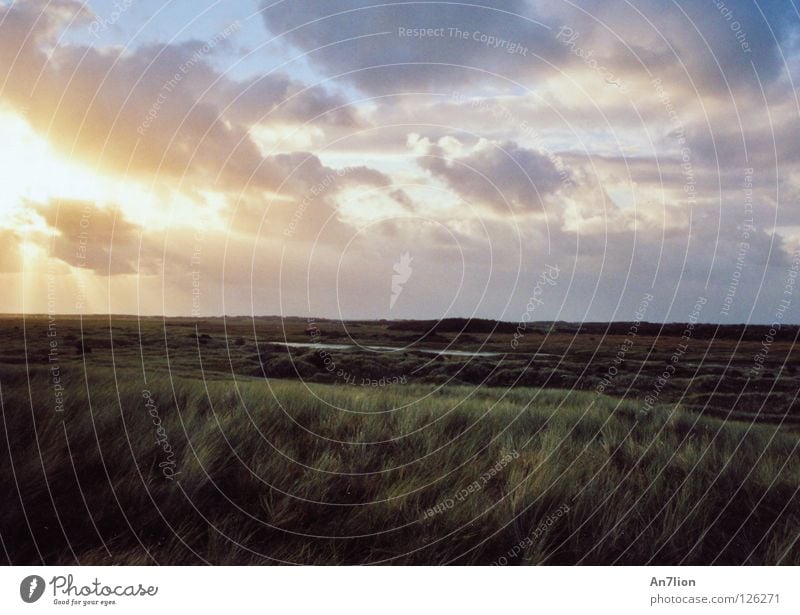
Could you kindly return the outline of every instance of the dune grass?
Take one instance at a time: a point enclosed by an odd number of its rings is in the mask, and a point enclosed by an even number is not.
[[[55,413],[46,373],[22,374],[1,374],[2,402],[0,486],[6,499],[0,511],[2,551],[8,563],[231,564],[305,563],[310,564],[574,564],[800,564],[797,434],[775,426],[703,418],[671,406],[657,407],[645,416],[640,403],[584,392],[526,388],[508,390],[464,386],[402,385],[371,388],[277,380],[209,381],[156,378],[141,386],[141,373],[92,368],[84,382],[71,382],[64,412]]]

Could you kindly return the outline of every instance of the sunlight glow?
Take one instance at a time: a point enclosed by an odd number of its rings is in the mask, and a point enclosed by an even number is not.
[[[0,141],[15,145],[0,150],[0,184],[3,188],[0,198],[0,226],[20,230],[46,230],[28,215],[24,215],[27,203],[45,204],[56,199],[86,201],[101,207],[119,206],[127,218],[139,224],[145,224],[154,229],[162,229],[181,224],[181,220],[195,220],[199,213],[211,227],[222,228],[222,222],[218,213],[226,207],[218,195],[204,190],[200,195],[201,203],[174,189],[146,185],[141,182],[105,175],[59,155],[43,137],[37,134],[20,115],[0,110]]]

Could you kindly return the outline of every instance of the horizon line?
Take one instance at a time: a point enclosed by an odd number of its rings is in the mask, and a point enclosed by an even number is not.
[[[79,313],[15,312],[0,312],[0,319],[21,318],[68,318],[72,319],[85,318],[129,318],[133,319],[192,320],[257,319],[293,319],[310,321],[361,322],[389,323],[394,322],[419,322],[457,320],[472,321],[479,320],[493,322],[500,324],[515,324],[515,321],[508,321],[485,317],[469,316],[449,316],[442,318],[433,317],[423,318],[336,318],[320,316],[309,316],[266,314],[255,315],[249,314],[229,314],[197,316],[193,315],[165,315],[153,314],[149,315],[129,313],[95,313],[85,314]],[[779,324],[778,329],[785,327],[800,327],[800,322],[738,322],[726,323],[711,321],[697,321],[694,325],[706,325],[722,327],[767,327]],[[575,321],[558,319],[530,321],[523,323],[529,325],[562,323],[568,325],[611,324],[632,323],[636,320],[593,320]],[[658,325],[687,324],[688,321],[644,321],[638,321],[643,325]]]

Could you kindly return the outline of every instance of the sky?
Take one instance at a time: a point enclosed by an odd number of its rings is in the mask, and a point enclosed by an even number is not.
[[[800,322],[800,128],[800,4],[796,1],[643,0],[412,2],[349,0],[108,1],[24,0],[0,2],[0,312],[192,316],[277,314],[351,319],[476,317],[506,320],[627,321]]]

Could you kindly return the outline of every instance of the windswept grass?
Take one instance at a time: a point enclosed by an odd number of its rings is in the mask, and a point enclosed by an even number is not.
[[[86,382],[71,382],[64,413],[54,413],[46,373],[33,373],[30,390],[24,372],[2,372],[2,420],[0,486],[6,499],[0,511],[0,535],[5,559],[12,563],[149,564],[375,563],[642,564],[798,564],[798,436],[776,426],[718,421],[662,406],[643,416],[639,404],[584,392],[522,388],[505,390],[464,386],[404,385],[370,388],[274,380],[214,381],[151,379],[143,396],[140,372],[120,372],[91,368]]]

